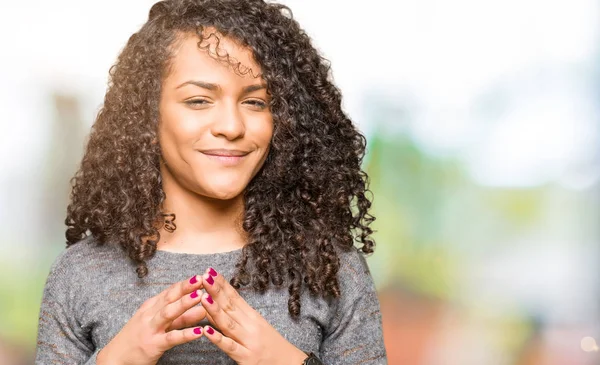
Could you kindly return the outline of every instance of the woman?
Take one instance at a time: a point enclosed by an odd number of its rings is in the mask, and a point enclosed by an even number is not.
[[[367,177],[360,167],[366,141],[341,109],[341,95],[329,78],[329,67],[285,7],[260,0],[166,0],[154,5],[143,28],[131,37],[110,73],[110,83],[102,108],[95,121],[81,166],[74,179],[66,221],[67,248],[56,260],[47,279],[40,315],[36,364],[182,364],[186,363],[291,364],[381,364],[386,362],[378,300],[363,255],[372,253],[370,200],[365,196]]]

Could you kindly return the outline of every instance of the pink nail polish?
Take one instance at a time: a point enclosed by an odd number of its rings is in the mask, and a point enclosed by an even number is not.
[[[212,268],[210,268],[209,271],[209,275],[213,277],[216,277],[218,275],[216,271]]]
[[[202,333],[201,328],[197,327],[198,328],[194,328],[193,332],[197,335],[200,335]]]
[[[191,298],[194,299],[198,297],[198,295],[197,291],[193,291],[190,295]]]
[[[214,331],[212,327],[208,327],[207,332],[211,335],[215,334],[214,333]]]
[[[211,285],[213,285],[214,284],[214,280],[212,276],[210,276],[205,280]]]
[[[197,283],[197,279],[196,276],[194,276],[190,278],[189,283],[192,284],[193,284]]]
[[[213,304],[214,302],[211,296],[209,294],[206,298],[206,299],[209,304]]]

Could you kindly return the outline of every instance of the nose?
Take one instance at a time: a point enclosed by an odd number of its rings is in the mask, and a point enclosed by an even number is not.
[[[229,140],[234,140],[243,137],[245,132],[245,125],[242,113],[240,111],[235,103],[223,103],[221,108],[219,109],[211,128],[212,134],[217,137],[222,136]]]

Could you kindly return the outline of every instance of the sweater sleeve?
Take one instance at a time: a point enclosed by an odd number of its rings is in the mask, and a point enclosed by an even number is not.
[[[79,290],[73,287],[77,282],[77,278],[69,274],[71,264],[69,263],[70,249],[66,249],[55,261],[47,278],[40,308],[37,341],[35,364],[79,364],[92,365],[96,363],[96,350],[87,331],[79,324],[72,308],[75,295]]]
[[[341,265],[338,278],[341,292],[341,296],[335,306],[332,320],[328,328],[324,328],[324,337],[320,349],[320,357],[324,364],[330,365],[339,364],[359,364],[372,365],[387,364],[387,357],[383,339],[382,322],[379,302],[373,281],[363,255],[354,251],[343,255],[340,259]]]

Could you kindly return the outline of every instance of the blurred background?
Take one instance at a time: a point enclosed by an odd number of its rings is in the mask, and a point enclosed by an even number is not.
[[[332,66],[335,80],[343,93],[345,110],[368,137],[368,154],[365,161],[373,193],[377,251],[369,260],[382,305],[385,337],[390,365],[577,365],[600,364],[596,341],[600,341],[599,191],[600,177],[600,2],[593,0],[396,0],[345,1],[285,0]],[[153,0],[119,1],[33,0],[26,2],[0,1],[0,221],[3,227],[0,242],[0,365],[33,364],[39,306],[49,266],[64,247],[64,220],[70,180],[81,157],[86,135],[103,100],[109,68],[130,35],[143,24]]]

